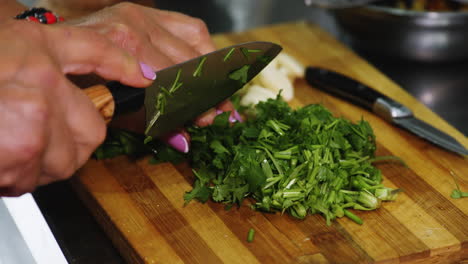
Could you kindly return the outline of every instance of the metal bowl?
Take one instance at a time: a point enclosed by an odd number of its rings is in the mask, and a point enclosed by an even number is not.
[[[344,9],[338,9],[334,11],[335,17],[338,24],[349,36],[353,46],[364,51],[394,57],[426,62],[443,62],[468,59],[468,12],[433,12],[411,11],[395,8],[369,5],[363,7]]]

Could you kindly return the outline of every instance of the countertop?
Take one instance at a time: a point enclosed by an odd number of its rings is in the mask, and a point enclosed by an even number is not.
[[[465,76],[468,69],[468,62],[463,62],[439,64],[424,64],[399,60],[391,60],[379,54],[367,54],[358,47],[352,47],[355,51],[373,64],[380,70],[463,133],[468,136],[468,113],[465,101],[467,97]],[[95,221],[73,191],[68,182],[64,181],[39,188],[33,194],[40,208],[51,228],[65,255],[70,263],[123,263],[122,259]],[[191,4],[177,4],[182,1],[158,1],[159,8],[178,10],[203,18],[212,32],[217,33],[234,30],[238,31],[257,26],[285,21],[302,20],[307,20],[320,25],[341,41],[347,43],[346,35],[337,28],[331,16],[326,11],[304,8],[303,2],[269,1],[221,1],[217,0]]]

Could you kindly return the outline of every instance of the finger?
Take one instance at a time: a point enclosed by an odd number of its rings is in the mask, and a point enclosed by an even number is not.
[[[150,66],[153,72],[166,68],[174,64],[174,62],[153,45],[146,31],[140,31],[125,24],[119,23],[110,23],[104,26],[100,25],[94,26],[90,26],[93,30],[97,31],[104,35],[112,42],[119,47],[126,50],[140,61]]]
[[[200,53],[181,39],[175,36],[162,27],[154,25],[149,33],[149,37],[153,46],[157,48],[161,53],[166,55],[169,58],[175,63],[180,63],[193,58],[198,57]]]
[[[95,149],[104,141],[106,134],[106,125],[104,120],[96,109],[94,105],[84,93],[82,90],[69,83],[68,85],[71,87],[72,95],[73,100],[66,106],[65,111],[67,112],[66,121],[68,127],[73,137],[73,142],[76,147],[76,164],[77,168],[81,167],[89,158]]]
[[[43,150],[46,144],[46,131],[48,115],[46,108],[46,104],[38,90],[26,88],[16,83],[9,83],[5,85],[0,84],[0,110],[2,117],[2,122],[0,122],[0,164],[0,188],[3,188],[2,195],[12,195],[16,196],[33,189],[40,171],[40,162],[43,155]]]
[[[211,52],[215,50],[215,45],[211,38],[208,30],[205,24],[202,20],[185,15],[180,13],[168,11],[160,10],[152,10],[152,12],[155,12],[159,18],[158,23],[164,28],[178,38],[183,40],[191,46],[201,54],[205,54]]]
[[[147,64],[151,67],[153,71],[158,71],[168,67],[174,65],[175,62],[165,54],[158,49],[159,48],[154,47],[150,41],[151,40],[146,40],[142,45],[137,51],[136,57]]]
[[[74,140],[73,135],[66,122],[66,113],[59,110],[60,109],[66,109],[62,106],[60,107],[54,107],[53,112],[54,118],[50,122],[48,130],[49,141],[46,147],[42,163],[42,174],[49,175],[56,180],[65,179],[71,176],[76,169],[78,168],[76,158],[77,160],[77,149]],[[64,100],[68,102],[70,100]]]
[[[235,110],[234,106],[231,101],[227,100],[221,103],[215,108],[209,110],[198,117],[194,120],[194,124],[200,127],[211,125],[216,116],[224,112],[231,112],[230,114],[229,121],[233,123],[234,122],[238,121],[239,122],[243,122],[242,118],[241,117],[237,111]]]
[[[144,87],[149,85],[151,81],[144,77],[140,65],[137,60],[126,51],[116,46],[110,41],[101,35],[88,29],[68,26],[57,26],[56,28],[47,31],[48,37],[50,41],[51,52],[55,54],[63,73],[82,74],[93,72],[106,79],[116,80],[131,86]]]
[[[242,118],[230,100],[225,100],[227,101],[224,101],[217,106],[217,109],[223,112],[231,112],[230,117],[230,121],[233,122],[237,121],[239,122],[243,122],[243,120]]]
[[[93,151],[104,141],[106,130],[105,122],[93,104],[85,94],[77,87],[64,78],[60,91],[63,104],[53,109],[60,109],[60,113],[54,113],[55,118],[51,121],[50,140],[43,162],[43,169],[42,173],[48,177],[41,177],[40,185],[55,180],[65,179],[69,177],[88,160]]]
[[[14,178],[15,180],[9,184],[0,184],[0,196],[19,196],[25,193],[33,192],[38,185],[38,179],[39,174],[31,174],[31,172],[37,172],[36,168],[31,168],[33,164],[28,163],[16,167],[12,170],[11,170],[6,173],[2,173],[1,177],[5,177]]]
[[[188,153],[188,152],[190,148],[190,137],[187,131],[182,129],[180,129],[172,132],[162,137],[162,140],[175,149],[180,152],[184,153]]]
[[[211,109],[197,117],[194,121],[194,124],[200,127],[202,127],[210,125],[213,121],[216,116],[217,116],[216,109],[213,108]]]
[[[232,111],[231,112],[235,110],[234,106],[230,100],[226,100],[224,101],[219,104],[218,104],[216,108],[224,112],[228,111]]]

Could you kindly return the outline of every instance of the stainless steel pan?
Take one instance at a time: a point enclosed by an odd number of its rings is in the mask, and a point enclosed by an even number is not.
[[[362,7],[333,10],[337,22],[350,37],[352,45],[366,51],[399,58],[404,58],[426,62],[434,62],[463,60],[468,58],[468,12],[428,12],[412,11],[389,7],[368,5]]]

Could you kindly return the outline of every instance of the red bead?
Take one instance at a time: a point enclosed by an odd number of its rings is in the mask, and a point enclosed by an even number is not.
[[[63,22],[64,20],[64,18],[63,17],[59,17],[59,22]]]
[[[26,19],[29,21],[38,22],[39,24],[39,21],[36,17],[32,16],[28,16]]]
[[[48,25],[49,24],[53,24],[57,22],[57,18],[56,17],[53,13],[50,12],[46,12],[43,14],[46,19]]]

